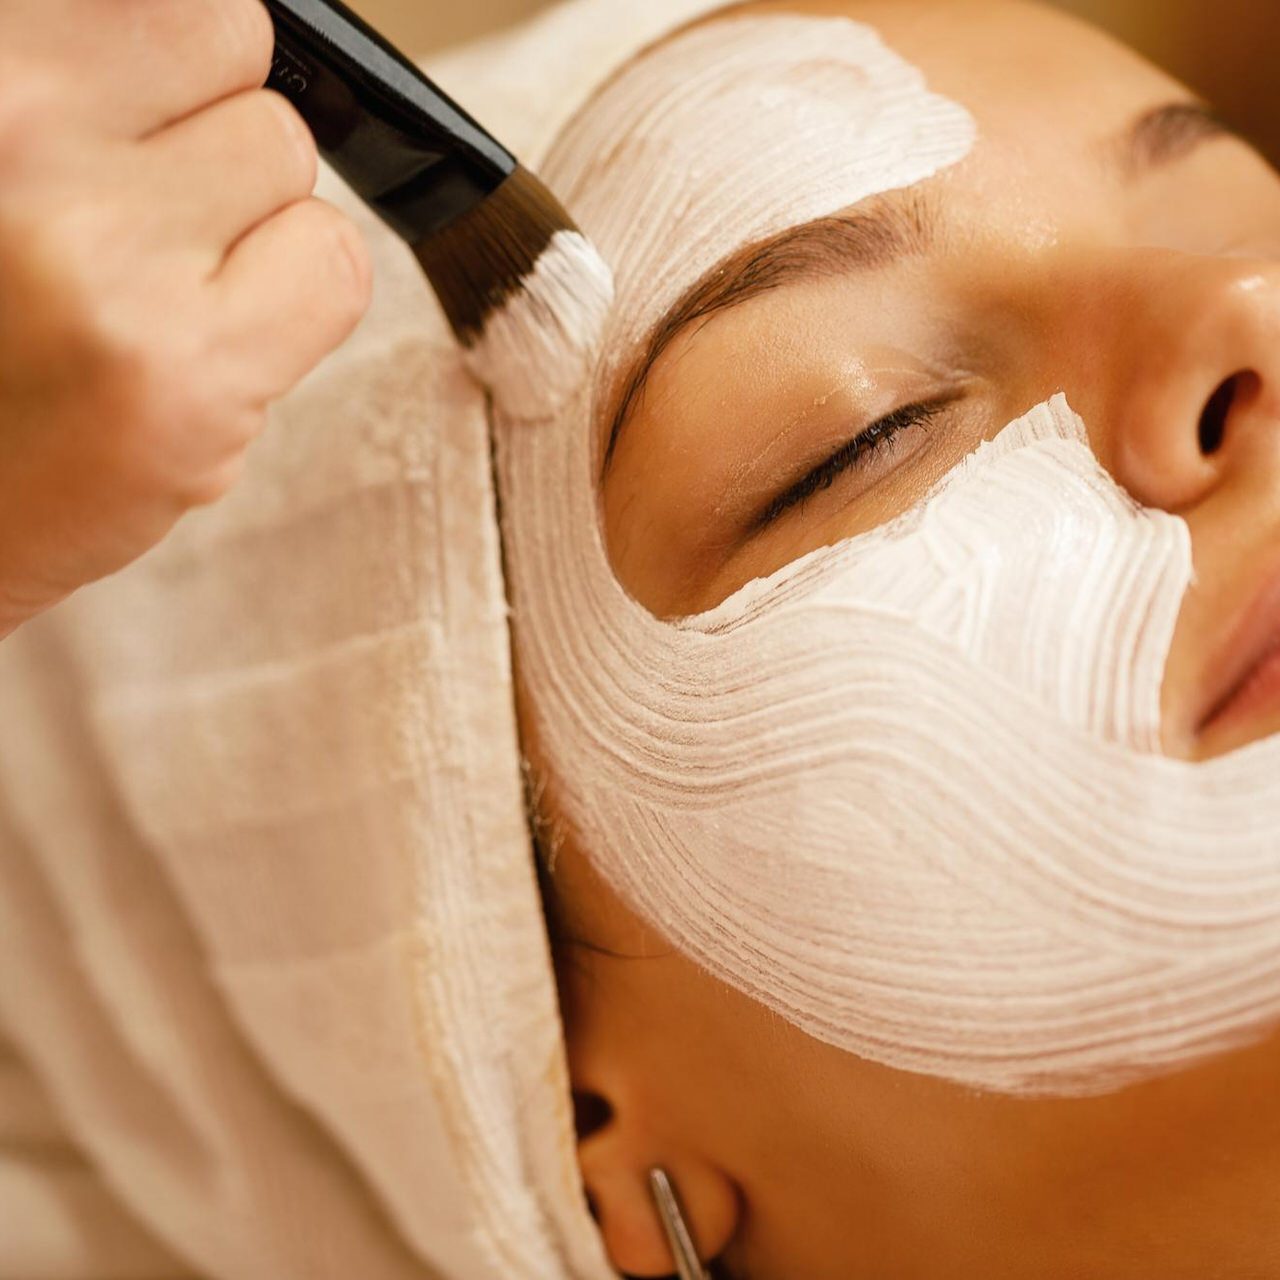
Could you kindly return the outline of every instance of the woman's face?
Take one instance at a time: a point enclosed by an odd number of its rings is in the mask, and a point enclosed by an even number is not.
[[[652,365],[625,418],[605,415],[614,446],[602,486],[607,538],[615,572],[639,601],[663,617],[699,612],[802,554],[872,528],[908,507],[983,439],[1060,390],[1083,418],[1100,461],[1140,503],[1184,516],[1191,530],[1197,583],[1186,601],[1163,688],[1164,749],[1171,755],[1203,759],[1280,728],[1280,701],[1210,717],[1222,695],[1223,647],[1244,612],[1277,573],[1280,483],[1280,179],[1256,153],[1214,123],[1178,84],[1091,30],[1022,4],[807,4],[806,13],[846,13],[874,25],[898,53],[923,70],[932,89],[964,105],[977,121],[978,140],[968,158],[928,181],[846,211],[865,224],[856,237],[895,241],[878,266],[853,265],[850,237],[819,228],[787,252],[824,263],[801,280],[741,296],[720,279]],[[759,275],[761,256],[749,251],[737,262]]]
[[[734,267],[689,308],[696,320],[674,329],[623,415],[604,415],[613,444],[601,487],[608,551],[621,583],[660,616],[697,613],[806,552],[870,529],[912,505],[952,466],[1018,416],[1061,390],[1084,420],[1099,461],[1138,502],[1186,519],[1197,575],[1182,611],[1163,688],[1164,750],[1204,759],[1280,729],[1280,700],[1265,668],[1240,690],[1229,640],[1280,567],[1280,179],[1247,146],[1218,129],[1180,86],[1096,34],[1037,8],[993,3],[810,3],[754,5],[752,11],[845,15],[870,24],[940,92],[973,113],[979,138],[968,158],[916,187],[845,211],[879,247],[855,264],[835,236],[798,244],[812,269],[763,291],[734,290]],[[815,1041],[669,949],[594,873],[570,830],[561,830],[553,883],[565,932],[589,945],[565,945],[559,968],[574,1089],[606,1106],[584,1109],[581,1167],[615,1265],[636,1276],[672,1270],[643,1178],[652,1163],[669,1167],[705,1256],[721,1255],[729,1274],[761,1280],[1087,1276],[1095,1280],[1279,1275],[1280,1038],[1103,1098],[1028,1101],[983,1094],[877,1066]]]

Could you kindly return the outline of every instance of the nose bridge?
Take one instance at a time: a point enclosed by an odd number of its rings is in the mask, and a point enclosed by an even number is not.
[[[1140,369],[1148,363],[1162,371],[1179,361],[1185,370],[1208,369],[1219,373],[1223,364],[1238,362],[1241,370],[1272,359],[1280,332],[1280,263],[1187,254],[1174,251],[1151,251],[1133,255],[1122,274],[1122,289],[1127,296],[1116,317],[1131,333],[1136,347],[1130,357]]]
[[[1280,264],[1244,264],[1242,269],[1230,278],[1225,289],[1224,308],[1224,337],[1237,339],[1241,371],[1256,374],[1261,384],[1261,398],[1273,410],[1280,406]]]
[[[1239,367],[1229,372],[1253,372],[1266,377],[1266,367],[1280,355],[1280,264],[1225,258],[1193,259],[1181,275],[1168,316],[1161,318],[1168,329],[1171,346],[1184,348],[1184,357],[1216,366],[1235,363]]]

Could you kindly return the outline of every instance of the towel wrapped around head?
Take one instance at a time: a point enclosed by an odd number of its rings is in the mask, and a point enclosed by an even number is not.
[[[375,302],[355,336],[278,406],[231,498],[184,521],[163,546],[117,577],[86,590],[0,644],[0,1138],[0,1251],[0,1276],[224,1276],[244,1280],[558,1280],[612,1275],[580,1190],[556,996],[525,820],[484,397],[467,375],[413,257],[326,172],[319,191],[361,221],[376,258]],[[710,0],[576,0],[513,32],[443,58],[430,71],[529,164],[602,79],[648,42],[716,5]]]

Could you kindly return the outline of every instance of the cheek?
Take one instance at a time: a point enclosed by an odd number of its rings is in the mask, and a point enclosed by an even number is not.
[[[1162,512],[1138,510],[1095,461],[1083,425],[1060,397],[1016,421],[950,473],[931,497],[896,523],[848,544],[840,577],[818,594],[828,603],[886,609],[958,649],[965,658],[1032,695],[1056,720],[1108,741],[1147,751],[1158,751],[1160,691],[1173,631],[1191,574],[1189,536],[1184,523]]]

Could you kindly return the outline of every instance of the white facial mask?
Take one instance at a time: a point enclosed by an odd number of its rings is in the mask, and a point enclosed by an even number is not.
[[[596,867],[632,907],[708,970],[818,1038],[878,1062],[1007,1093],[1096,1091],[1243,1041],[1280,1013],[1280,740],[1270,740],[1204,766],[1155,756],[1161,677],[1191,567],[1189,532],[1178,518],[1135,507],[1094,460],[1083,426],[1060,396],[1011,425],[892,525],[807,556],[707,613],[672,625],[655,619],[621,590],[601,543],[592,388],[588,379],[552,416],[496,422],[519,665],[557,801]],[[691,32],[637,61],[566,131],[543,173],[617,271],[618,293],[593,386],[608,387],[666,308],[708,269],[742,245],[939,172],[971,149],[974,124],[865,28],[844,20],[774,17],[727,20]]]

